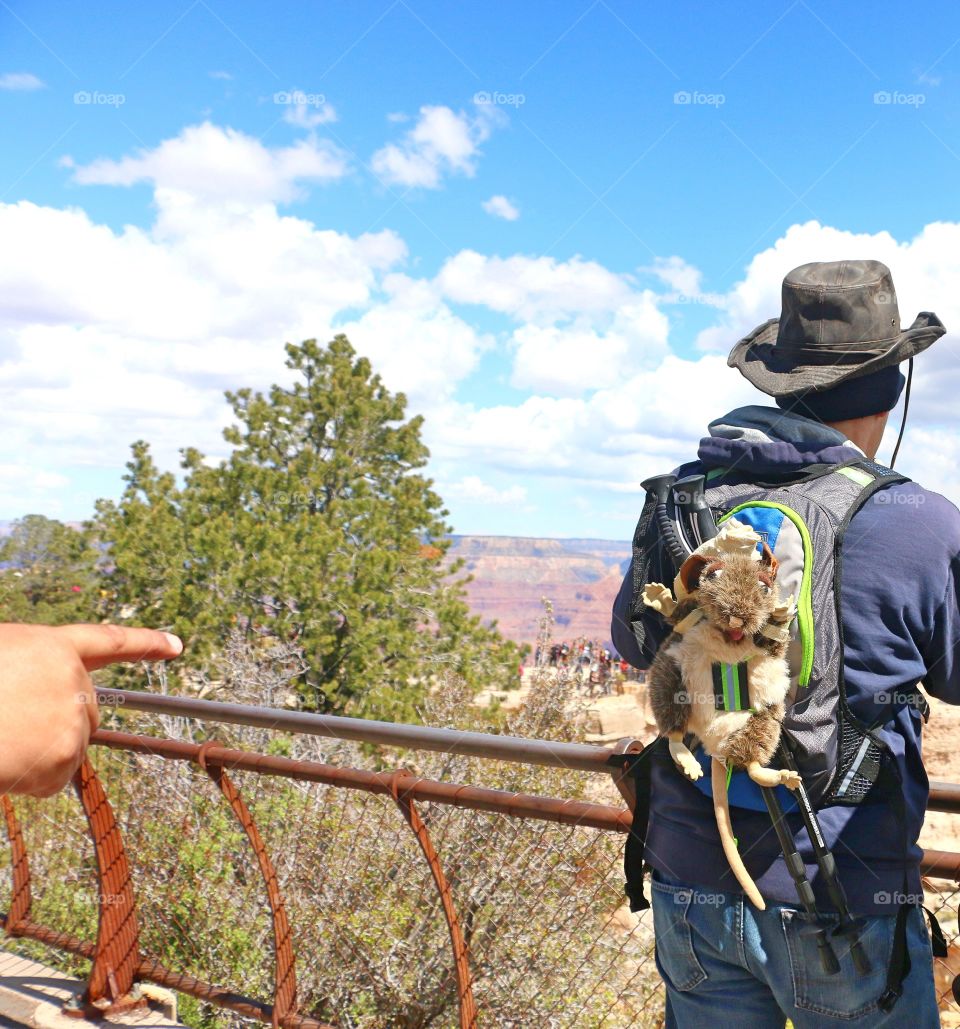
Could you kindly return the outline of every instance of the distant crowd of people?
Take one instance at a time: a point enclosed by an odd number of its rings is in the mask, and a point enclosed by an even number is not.
[[[565,670],[575,678],[577,682],[587,687],[590,696],[611,694],[613,681],[616,675],[626,678],[637,678],[637,670],[597,640],[579,638],[571,642],[565,641],[555,642],[546,648],[537,645],[534,658],[536,667],[548,667]]]

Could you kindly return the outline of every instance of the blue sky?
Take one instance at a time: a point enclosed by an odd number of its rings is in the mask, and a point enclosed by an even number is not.
[[[283,9],[253,3],[101,4],[94,7],[0,2],[0,240],[0,266],[1,518],[36,510],[60,518],[83,518],[96,497],[117,495],[128,443],[146,437],[167,468],[185,444],[221,455],[222,389],[280,380],[283,341],[343,330],[425,417],[434,475],[458,532],[626,538],[637,515],[640,479],[686,458],[708,419],[739,403],[762,400],[722,360],[737,337],[776,312],[782,274],[805,260],[877,256],[893,268],[905,324],[922,308],[936,310],[950,328],[960,262],[960,8],[940,1],[909,11],[891,2],[857,8],[819,3],[638,5],[606,0],[544,4],[384,2]],[[952,334],[918,371],[914,422],[901,465],[956,498]]]

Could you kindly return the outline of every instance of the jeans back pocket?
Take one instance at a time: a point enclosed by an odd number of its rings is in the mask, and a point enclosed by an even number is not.
[[[689,991],[708,977],[694,951],[692,933],[688,915],[694,892],[691,888],[660,882],[655,879],[651,883],[655,941],[655,961],[661,976],[678,991]]]
[[[830,935],[831,945],[840,965],[839,971],[831,975],[822,968],[813,922],[798,911],[786,908],[781,910],[781,919],[786,941],[797,1008],[840,1019],[857,1019],[877,1008],[879,999],[884,991],[892,950],[895,916],[881,916],[864,919],[860,942],[869,962],[870,971],[862,976],[854,966],[848,937]],[[814,924],[831,934],[838,921],[837,915],[825,915]]]

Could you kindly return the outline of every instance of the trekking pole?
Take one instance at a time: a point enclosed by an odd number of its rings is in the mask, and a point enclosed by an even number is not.
[[[869,960],[860,941],[860,936],[864,926],[863,920],[852,918],[846,896],[837,872],[835,859],[824,839],[818,819],[802,781],[794,792],[804,825],[814,851],[815,859],[831,900],[839,914],[839,922],[832,935],[846,938],[849,942],[849,948],[856,972],[861,975],[869,974],[871,968]],[[788,745],[781,745],[780,755],[785,766],[794,771],[798,771],[794,757]]]
[[[666,506],[670,488],[676,480],[675,476],[668,474],[648,478],[641,483],[641,487],[653,496],[655,504],[654,516],[662,541],[674,563],[675,569],[679,569],[693,548],[689,547],[682,535],[682,531],[679,522],[675,525],[669,517]]]
[[[677,480],[670,489],[676,506],[683,513],[690,537],[694,542],[695,547],[715,537],[719,531],[713,517],[712,512],[704,494],[706,479],[703,474],[695,474]]]
[[[761,791],[781,846],[787,868],[793,879],[798,896],[808,915],[815,920],[819,920],[819,914],[815,905],[815,899],[812,887],[807,877],[804,862],[796,849],[792,834],[787,824],[781,803],[775,787],[761,787]],[[801,931],[803,935],[815,934],[820,961],[824,972],[829,975],[838,973],[840,968],[839,962],[833,949],[826,929],[814,924]]]

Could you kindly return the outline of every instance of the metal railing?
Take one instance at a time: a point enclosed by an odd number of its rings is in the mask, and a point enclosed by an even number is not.
[[[96,939],[85,939],[34,914],[34,865],[47,883],[74,874],[76,840],[69,834],[66,808],[39,829],[35,824],[49,802],[3,801],[13,872],[5,929],[10,936],[42,942],[92,962],[81,1008],[103,1012],[136,1003],[136,982],[153,982],[240,1016],[294,1029],[324,1029],[331,1026],[599,1026],[656,1025],[662,997],[652,958],[652,924],[622,909],[622,835],[630,830],[630,811],[625,806],[445,781],[408,769],[372,770],[186,740],[100,730],[74,784],[94,847]],[[612,748],[362,720],[122,691],[98,690],[101,703],[166,719],[183,718],[500,762],[608,775]],[[922,868],[935,909],[946,912],[960,878],[960,854],[927,849]],[[238,930],[216,924],[218,902],[190,894],[190,878],[224,865],[229,870],[212,895],[241,919],[260,918],[260,928]],[[960,785],[933,783],[930,809],[960,812]],[[352,986],[338,993],[335,968],[321,967],[320,952],[359,970]],[[232,834],[210,802],[199,803],[203,780],[211,784],[234,818]],[[230,954],[253,940],[257,945],[256,974]],[[355,880],[349,887],[331,861],[349,855]],[[415,986],[401,976],[404,960],[424,965]],[[556,983],[541,974],[535,999],[527,996],[537,968],[554,967]],[[226,968],[242,979],[223,986],[209,980]],[[391,807],[402,815],[407,841],[386,816]],[[166,854],[149,834],[161,826],[166,833]],[[237,992],[238,985],[269,993],[269,999]],[[257,868],[243,866],[243,846],[252,852]],[[378,927],[400,919],[385,942]],[[168,967],[186,954],[196,968]],[[952,943],[958,936],[955,916],[945,926]],[[101,784],[98,766],[111,787],[112,805]],[[945,970],[938,981],[946,1002],[949,985]],[[382,908],[358,910],[372,896]],[[446,944],[436,934],[445,925]]]

